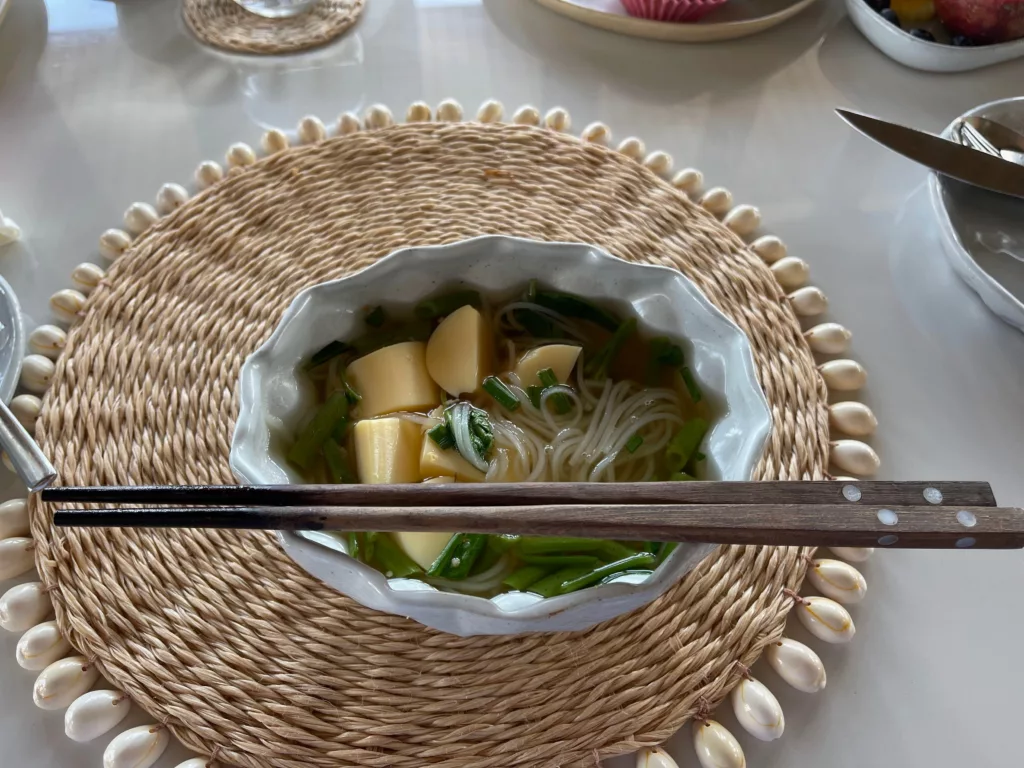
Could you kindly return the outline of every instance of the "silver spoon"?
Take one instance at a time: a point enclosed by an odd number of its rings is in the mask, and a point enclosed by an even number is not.
[[[992,119],[978,116],[969,116],[961,119],[960,123],[961,143],[967,143],[963,140],[965,131],[973,131],[972,135],[981,137],[996,150],[996,154],[1006,160],[1020,164],[1024,164],[1024,135],[1013,129]],[[975,146],[972,142],[969,146]]]
[[[39,447],[5,404],[0,399],[0,446],[6,453],[18,476],[31,492],[36,492],[50,485],[56,477],[56,471]]]

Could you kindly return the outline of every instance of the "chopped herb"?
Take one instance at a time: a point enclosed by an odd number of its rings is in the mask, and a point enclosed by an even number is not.
[[[557,414],[567,414],[571,409],[571,402],[567,395],[562,392],[555,392],[550,396],[550,400]],[[547,368],[538,372],[538,377],[546,389],[560,385],[556,376],[551,368]]]
[[[592,585],[612,575],[625,571],[635,569],[649,569],[655,565],[656,559],[654,555],[644,552],[623,559],[595,569],[592,572],[564,580],[556,594],[566,594]]]
[[[335,425],[331,432],[331,438],[338,443],[343,443],[347,434],[349,423],[349,419],[347,418],[340,419]]]
[[[482,472],[486,472],[488,467],[488,456],[493,443],[493,430],[488,413],[463,401],[457,401],[444,410],[445,423],[455,442],[455,446],[461,456]]]
[[[287,454],[288,460],[307,470],[318,454],[323,444],[330,436],[339,421],[347,420],[349,405],[342,391],[333,392],[301,432]]]
[[[621,323],[619,318],[589,301],[573,294],[564,292],[550,290],[534,289],[535,294],[532,301],[565,316],[585,320],[596,324],[612,332],[618,329]]]
[[[680,471],[672,473],[669,478],[671,481],[682,482],[696,481],[695,477],[685,472]]]
[[[527,395],[535,409],[541,409],[541,396],[543,392],[543,387],[534,385],[531,385],[526,388]]]
[[[662,367],[679,368],[684,364],[684,356],[681,348],[666,337],[656,337],[649,340],[650,356],[648,362],[646,379],[648,384],[657,385]]]
[[[510,411],[514,411],[520,407],[520,401],[513,391],[498,378],[495,376],[488,376],[483,380],[482,385],[483,389],[495,399],[498,404]]]
[[[422,320],[433,320],[443,317],[468,304],[478,308],[482,306],[481,294],[474,290],[466,289],[423,300],[417,304],[414,310],[416,317]]]
[[[332,481],[336,484],[349,484],[357,482],[350,469],[347,451],[332,439],[328,439],[323,446],[323,453]]]
[[[464,579],[468,576],[474,564],[484,550],[487,543],[488,536],[484,534],[470,534],[460,533],[453,536],[427,572],[428,576],[433,576],[456,580]]]
[[[331,342],[313,354],[309,362],[306,366],[307,370],[318,367],[341,355],[353,350],[353,346],[341,341],[337,340]]]
[[[629,318],[618,327],[603,347],[591,358],[585,363],[584,372],[587,377],[600,380],[608,378],[608,371],[623,346],[636,330],[637,322],[636,318]]]
[[[559,338],[563,335],[556,327],[550,318],[528,309],[518,309],[513,312],[514,318],[525,330],[528,334],[539,339]]]
[[[698,449],[694,454],[693,459],[696,461],[703,461],[707,458],[705,454]]]
[[[534,565],[528,565],[514,571],[504,579],[503,584],[513,590],[520,591],[524,591],[533,584],[548,574],[549,570],[545,567]]]
[[[701,390],[690,369],[684,366],[681,370],[681,375],[691,399],[694,404],[698,403],[704,398]]]
[[[635,453],[643,443],[643,437],[637,433],[637,434],[632,435],[625,445],[626,450],[631,454]]]
[[[360,395],[352,388],[351,384],[346,381],[344,387],[345,396],[350,405],[353,406],[357,405],[362,399]]]
[[[427,432],[427,436],[442,450],[446,450],[456,447],[455,439],[447,425],[442,423],[434,427]]]
[[[369,326],[375,328],[379,328],[384,325],[386,318],[385,310],[379,305],[370,310],[364,317],[364,322]]]
[[[388,578],[405,578],[422,572],[421,568],[412,560],[390,536],[384,535],[376,538],[375,556]]]
[[[708,429],[708,424],[703,418],[695,417],[685,423],[670,441],[665,454],[667,467],[670,473],[681,473],[693,454],[697,451]]]
[[[537,594],[543,597],[549,597],[560,594],[560,590],[563,585],[571,580],[592,572],[593,568],[581,567],[569,567],[557,571],[535,582],[529,586],[529,591]]]

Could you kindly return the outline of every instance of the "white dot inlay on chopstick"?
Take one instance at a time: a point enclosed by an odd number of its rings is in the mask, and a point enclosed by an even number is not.
[[[939,489],[932,487],[928,487],[923,490],[923,495],[926,501],[931,504],[941,504],[943,500],[943,495]]]
[[[963,537],[965,538],[958,539],[954,545],[958,548],[969,548],[973,546],[977,541],[972,537]]]
[[[843,495],[849,502],[856,502],[860,501],[862,495],[860,490],[857,486],[851,485],[845,485],[842,490]]]
[[[883,546],[890,546],[898,542],[898,536],[891,534],[885,535],[879,538],[878,543]]]
[[[899,520],[898,514],[894,511],[890,509],[882,509],[877,512],[877,517],[881,523],[888,526],[892,526],[898,524]]]
[[[975,526],[977,522],[975,514],[968,510],[961,510],[957,512],[956,517],[957,521],[962,525],[969,528]]]

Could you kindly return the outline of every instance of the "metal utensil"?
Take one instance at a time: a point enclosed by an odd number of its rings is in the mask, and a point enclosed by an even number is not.
[[[1015,197],[1024,198],[1024,167],[1003,159],[961,145],[932,134],[891,123],[869,116],[843,109],[836,109],[837,113],[849,124],[863,134],[892,150],[939,173],[978,187]]]
[[[992,119],[979,116],[969,116],[962,118],[962,123],[970,126],[999,150],[1012,150],[1024,154],[1024,135],[1019,132]]]
[[[983,135],[973,126],[965,120],[961,119],[956,128],[956,133],[962,145],[981,151],[996,157],[1000,157],[1000,151]]]
[[[0,446],[6,453],[17,474],[31,492],[35,492],[47,487],[53,482],[57,474],[55,469],[32,438],[5,404],[0,400]]]

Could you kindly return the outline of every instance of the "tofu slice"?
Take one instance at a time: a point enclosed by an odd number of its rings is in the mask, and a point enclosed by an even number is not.
[[[456,482],[483,482],[486,474],[480,471],[460,455],[455,449],[441,450],[437,445],[428,435],[424,434],[419,459],[419,470],[421,477],[449,476],[454,478]]]
[[[351,385],[362,398],[356,409],[359,419],[368,419],[400,411],[426,411],[440,403],[440,392],[427,370],[425,359],[426,345],[422,342],[411,341],[395,344],[378,350],[356,360],[348,366],[347,373]]]
[[[394,417],[359,421],[354,426],[354,440],[357,473],[360,484],[415,483],[421,481],[419,454],[423,434],[421,425],[409,420]]]
[[[431,377],[445,391],[456,396],[477,391],[483,379],[492,373],[493,363],[492,343],[486,320],[476,308],[470,305],[465,305],[446,317],[434,331],[427,343],[426,352],[426,366]]]
[[[454,534],[447,532],[398,532],[391,534],[397,543],[413,561],[427,572]]]
[[[552,344],[538,347],[528,351],[522,355],[517,364],[514,371],[524,387],[532,385],[542,385],[538,375],[539,371],[550,368],[560,384],[567,384],[582,348],[576,345]]]

